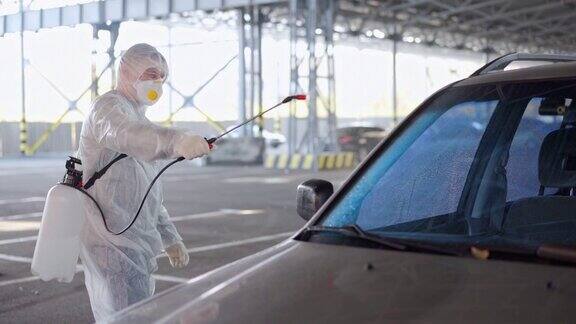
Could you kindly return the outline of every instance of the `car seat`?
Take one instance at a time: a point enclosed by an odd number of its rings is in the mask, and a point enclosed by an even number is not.
[[[507,237],[526,239],[531,241],[564,244],[574,243],[576,239],[576,197],[573,192],[576,185],[576,127],[565,126],[560,129],[552,132],[545,137],[542,143],[539,155],[538,172],[541,185],[539,196],[526,198],[515,201],[510,204],[502,224],[502,233]],[[551,195],[544,195],[544,188],[558,188],[558,193]]]

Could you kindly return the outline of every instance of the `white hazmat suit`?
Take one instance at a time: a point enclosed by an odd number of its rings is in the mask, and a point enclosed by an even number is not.
[[[168,71],[165,59],[155,48],[146,44],[137,44],[126,51],[120,60],[117,88],[95,99],[82,127],[79,155],[83,163],[83,179],[85,183],[90,177],[123,152],[129,156],[114,164],[88,191],[100,205],[110,230],[117,232],[130,223],[148,186],[159,170],[154,160],[175,158],[182,156],[191,159],[207,154],[210,149],[205,139],[182,130],[158,126],[149,121],[145,115],[146,106],[155,103],[161,94],[161,85]],[[151,275],[157,268],[155,257],[166,251],[173,266],[181,267],[187,264],[188,256],[184,245],[163,204],[161,184],[157,182],[151,191],[138,218],[131,228],[119,236],[107,231],[100,214],[91,201],[87,201],[85,208],[87,213],[86,223],[82,231],[80,256],[84,267],[85,281],[96,322],[104,321],[113,313],[153,294],[156,285]],[[154,80],[142,80],[142,76],[149,72],[161,75]],[[156,94],[146,95],[147,89],[155,89]]]

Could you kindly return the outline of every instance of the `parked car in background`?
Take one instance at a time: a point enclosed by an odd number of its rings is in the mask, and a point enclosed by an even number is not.
[[[298,187],[297,212],[309,222],[291,238],[273,247],[198,277],[120,312],[113,323],[423,323],[571,323],[576,319],[576,153],[576,63],[560,63],[517,70],[496,72],[489,65],[467,79],[453,83],[430,97],[375,148],[335,194],[331,183],[318,179],[307,180]]]
[[[385,131],[383,128],[376,126],[348,126],[348,127],[337,128],[337,139],[340,150],[344,152],[354,152],[359,160],[364,159],[367,155],[385,136]]]
[[[270,131],[266,129],[262,129],[262,136],[264,139],[267,147],[276,148],[281,146],[286,143],[286,138],[283,134],[276,132]],[[253,133],[253,137],[259,137],[259,128],[257,124],[252,127]],[[237,138],[242,137],[242,131],[238,131],[236,132],[232,132],[227,136]],[[235,126],[232,126],[226,129],[229,130]],[[248,127],[249,130],[249,126]]]

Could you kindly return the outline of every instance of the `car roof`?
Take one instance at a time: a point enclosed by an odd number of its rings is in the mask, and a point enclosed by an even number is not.
[[[572,78],[576,78],[576,62],[563,62],[559,63],[547,64],[534,67],[522,68],[514,70],[493,72],[471,77],[460,81],[453,85],[454,87],[503,82],[526,81],[532,81],[550,79]]]

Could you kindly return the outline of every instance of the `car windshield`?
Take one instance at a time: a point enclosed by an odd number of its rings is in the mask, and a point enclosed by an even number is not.
[[[576,195],[576,100],[576,80],[564,80],[451,87],[433,98],[408,121],[406,126],[389,140],[345,189],[340,198],[324,215],[317,224],[332,227],[358,226],[371,234],[417,239],[424,238],[450,242],[488,236],[529,244],[576,244]]]

